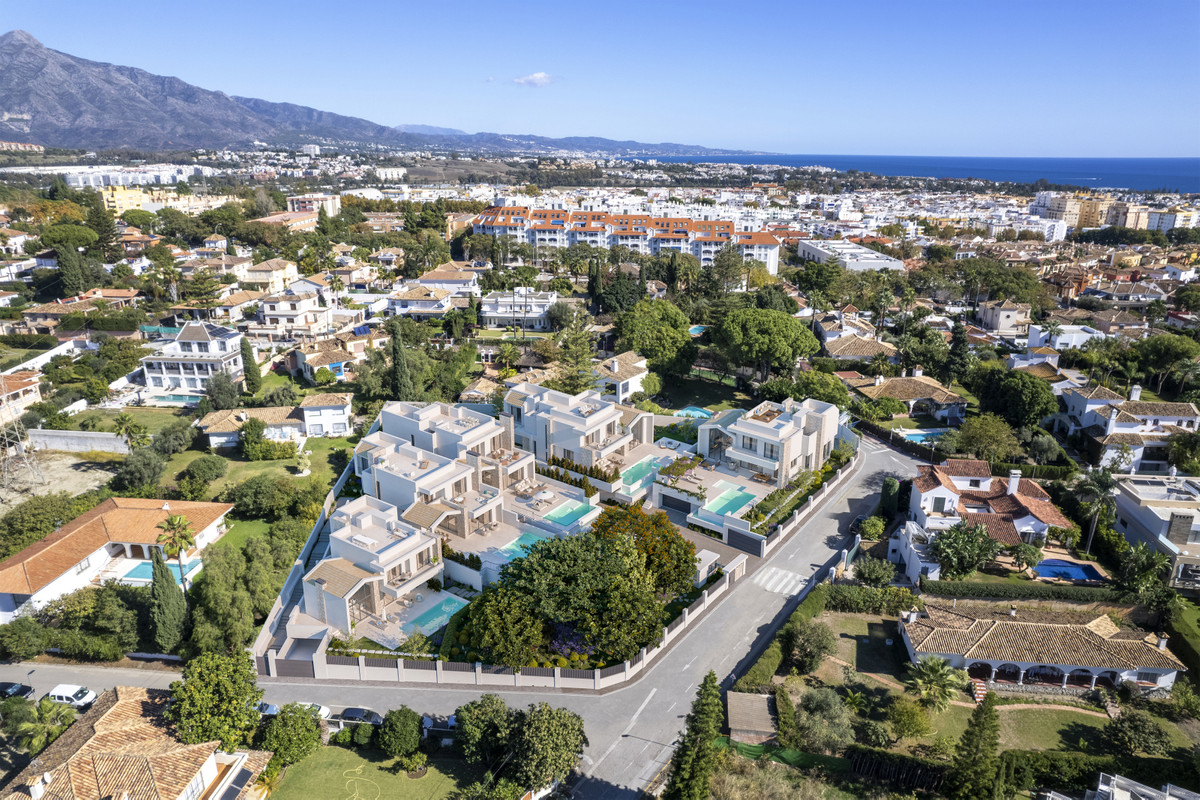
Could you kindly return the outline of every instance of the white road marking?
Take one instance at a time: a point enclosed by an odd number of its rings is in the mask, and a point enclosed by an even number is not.
[[[594,769],[598,767],[612,751],[634,727],[638,718],[656,692],[658,688],[653,688],[634,714],[625,730],[616,738],[608,748],[593,765]]]
[[[756,572],[752,580],[756,584],[769,592],[789,596],[793,595],[801,591],[808,582],[808,578],[793,571],[774,567],[767,567]]]

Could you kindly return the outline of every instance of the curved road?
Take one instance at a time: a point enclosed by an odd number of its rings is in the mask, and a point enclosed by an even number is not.
[[[847,542],[846,529],[856,516],[870,512],[877,505],[882,482],[888,476],[911,477],[918,462],[865,437],[862,441],[863,466],[829,495],[815,515],[765,560],[751,558],[746,573],[723,599],[674,643],[638,681],[602,695],[540,689],[491,690],[513,705],[543,701],[572,709],[584,717],[589,742],[580,768],[579,797],[633,800],[666,763],[700,681],[709,670],[715,670],[725,689],[754,659],[797,603],[812,574],[829,563]],[[338,682],[270,678],[260,681],[268,702],[314,701],[337,711],[350,705],[383,710],[405,704],[426,714],[449,715],[460,705],[482,694],[477,687],[431,688],[384,683]],[[178,674],[161,670],[24,663],[0,666],[0,679],[32,683],[40,696],[58,683],[78,683],[97,690],[120,684],[165,688]]]

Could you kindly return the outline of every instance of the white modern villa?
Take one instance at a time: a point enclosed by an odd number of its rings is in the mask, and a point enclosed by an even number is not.
[[[800,472],[819,469],[830,456],[837,433],[839,413],[835,405],[811,399],[797,401],[789,398],[780,403],[765,401],[749,411],[729,410],[699,424],[698,452],[708,460],[722,461],[733,469],[745,472],[758,480],[776,487],[783,487]]]
[[[213,375],[223,371],[228,373],[235,384],[241,383],[244,375],[241,353],[242,334],[232,329],[206,322],[187,322],[175,338],[156,352],[141,359],[146,385],[152,398],[157,402],[196,403],[205,394],[207,383]]]

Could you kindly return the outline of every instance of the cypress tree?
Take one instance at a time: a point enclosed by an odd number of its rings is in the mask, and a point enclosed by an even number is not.
[[[721,729],[722,709],[717,679],[714,671],[709,671],[698,690],[697,695],[687,719],[687,726],[681,741],[672,758],[670,776],[663,794],[664,800],[707,800],[710,795],[709,785],[716,758],[716,751],[713,743]]]
[[[187,616],[186,598],[165,563],[160,548],[152,548],[152,579],[150,597],[150,617],[155,641],[160,653],[171,654],[182,639]]]
[[[63,297],[71,297],[83,293],[85,280],[83,258],[79,253],[67,246],[63,246],[56,249],[56,256],[61,284],[61,292]]]
[[[390,386],[392,399],[403,401],[409,401],[417,399],[415,386],[404,352],[402,337],[398,323],[394,323],[389,326],[391,338],[389,344],[391,357]]]
[[[996,694],[989,692],[984,699],[973,711],[967,726],[956,748],[955,754],[943,791],[948,797],[960,800],[974,800],[991,796],[997,776],[999,736],[999,721],[995,706]]]
[[[243,337],[241,344],[241,353],[243,362],[245,387],[247,393],[254,394],[258,392],[262,384],[261,373],[254,353],[254,349],[249,340]]]

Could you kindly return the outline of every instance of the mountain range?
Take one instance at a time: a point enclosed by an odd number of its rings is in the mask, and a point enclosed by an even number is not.
[[[730,154],[739,152],[672,143],[649,144],[592,137],[547,138],[542,136],[477,133],[424,125],[386,126],[356,117],[341,115],[304,106],[236,96],[197,87],[179,79],[153,74],[140,69],[86,60],[48,48],[29,33],[19,30],[0,35],[0,139],[30,142],[51,147],[98,149],[128,148],[146,150],[237,147],[260,141],[278,145],[312,143],[463,151],[467,152],[548,154],[569,151],[645,156]]]

